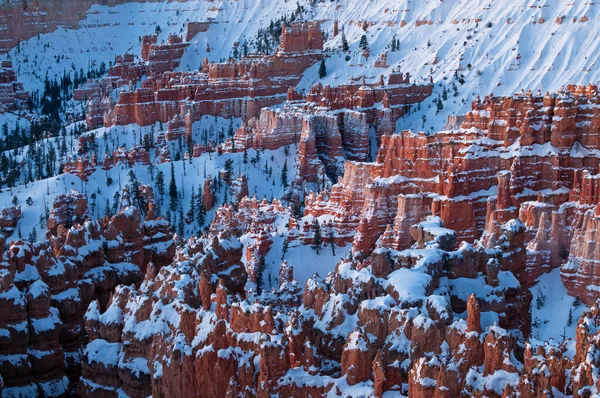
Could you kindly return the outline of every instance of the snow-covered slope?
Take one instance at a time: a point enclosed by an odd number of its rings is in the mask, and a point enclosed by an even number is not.
[[[101,62],[110,63],[117,55],[129,52],[139,57],[141,46],[141,36],[159,32],[159,40],[164,40],[171,34],[185,35],[187,22],[211,21],[212,25],[207,33],[202,33],[195,37],[183,61],[183,69],[196,69],[200,67],[203,59],[206,55],[212,62],[229,57],[234,43],[244,37],[254,37],[259,28],[268,26],[270,21],[289,13],[296,8],[296,3],[275,0],[257,1],[251,0],[229,1],[216,1],[195,0],[193,1],[146,3],[128,3],[113,7],[95,5],[89,11],[85,20],[81,21],[78,29],[70,29],[60,28],[54,32],[36,37],[22,43],[5,56],[11,58],[15,64],[19,78],[29,91],[42,90],[45,77],[62,76],[63,71],[80,70],[81,67],[86,73],[90,66],[98,67]],[[207,42],[211,43],[211,50],[207,52]]]
[[[332,50],[340,47],[341,35],[332,38],[333,20],[338,18],[340,30],[344,30],[352,51],[356,50],[365,26],[371,55],[365,60],[360,51],[353,51],[348,62],[342,54],[332,56],[328,63],[328,75],[323,81],[332,84],[342,84],[350,78],[364,75],[374,80],[398,66],[417,80],[432,78],[436,82],[450,84],[456,69],[465,76],[465,84],[459,88],[459,96],[449,98],[453,106],[446,105],[443,115],[463,112],[474,97],[491,93],[508,94],[521,89],[552,91],[567,83],[594,83],[600,78],[600,66],[597,62],[600,43],[595,36],[600,27],[600,6],[590,2],[567,2],[556,0],[518,0],[507,3],[490,0],[475,1],[403,0],[392,3],[382,0],[365,1],[351,0],[318,3],[312,7],[305,0],[297,2],[306,7],[311,19],[323,21],[322,27],[329,37],[326,46]],[[213,2],[197,1],[146,3],[130,3],[115,7],[93,6],[78,30],[61,30],[24,42],[8,55],[15,61],[21,79],[29,90],[40,89],[45,75],[61,74],[72,67],[86,69],[90,63],[110,62],[118,54],[128,51],[139,54],[139,36],[154,32],[159,25],[162,39],[170,33],[183,34],[187,21],[212,21],[209,31],[196,35],[183,60],[182,69],[197,69],[205,55],[216,61],[230,55],[234,42],[251,41],[260,27],[267,27],[271,21],[291,12],[297,8],[296,2],[279,0],[224,0]],[[379,53],[388,50],[394,35],[400,43],[399,51],[388,52],[388,68],[372,68]],[[317,70],[313,67],[302,84],[305,88],[315,80]],[[410,118],[409,127],[421,127],[421,114]],[[435,129],[440,123],[427,117]],[[212,48],[207,52],[207,42]]]

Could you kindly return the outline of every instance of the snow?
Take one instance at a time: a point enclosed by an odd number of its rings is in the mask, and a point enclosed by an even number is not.
[[[30,91],[43,90],[43,82],[47,72],[49,76],[62,75],[64,70],[71,71],[83,68],[86,73],[89,65],[97,67],[104,61],[107,65],[118,55],[128,52],[137,56],[140,52],[141,47],[140,36],[152,34],[160,27],[159,41],[165,40],[169,34],[185,35],[185,28],[188,21],[212,21],[208,32],[198,34],[191,42],[182,61],[182,69],[198,69],[206,56],[213,62],[226,58],[230,55],[234,42],[240,41],[240,37],[253,38],[260,27],[268,26],[270,21],[290,12],[296,8],[295,2],[283,3],[277,0],[247,0],[235,1],[225,0],[216,8],[212,2],[194,0],[192,1],[137,3],[133,2],[111,7],[97,4],[91,7],[85,19],[79,22],[79,29],[58,28],[55,32],[38,36],[23,42],[9,53],[13,61],[20,80],[25,84],[25,89]],[[207,41],[211,46],[210,52],[205,51]]]
[[[477,390],[481,390],[486,389],[494,391],[499,395],[505,390],[507,385],[510,385],[516,387],[519,381],[519,374],[508,372],[504,370],[498,370],[492,374],[485,376],[478,374],[473,367],[467,375],[467,384],[471,385]]]
[[[410,72],[413,81],[426,82],[431,76],[436,84],[433,95],[407,117],[398,122],[398,128],[424,129],[430,131],[443,129],[449,114],[464,114],[477,95],[495,94],[509,95],[523,88],[535,91],[555,91],[567,83],[587,84],[600,80],[600,71],[596,56],[600,45],[593,34],[599,30],[598,8],[591,3],[550,0],[542,7],[530,6],[529,0],[516,0],[507,7],[503,2],[486,0],[473,4],[467,0],[444,2],[436,0],[422,0],[416,6],[408,0],[400,0],[391,5],[384,0],[373,1],[348,0],[341,2],[322,2],[311,8],[306,0],[298,2],[307,6],[309,18],[323,21],[322,29],[330,35],[325,47],[333,51],[327,61],[327,76],[320,80],[327,84],[338,85],[363,75],[371,82],[399,67],[404,72]],[[234,42],[251,42],[259,28],[268,26],[270,21],[294,10],[297,2],[277,0],[222,0],[216,8],[209,2],[194,0],[177,2],[129,3],[113,7],[94,5],[76,30],[62,28],[21,43],[7,55],[14,61],[20,79],[29,91],[42,89],[45,75],[58,76],[65,70],[78,69],[114,60],[115,55],[129,52],[138,55],[141,46],[139,36],[153,33],[158,25],[161,29],[159,41],[173,33],[183,35],[187,21],[211,21],[208,31],[193,38],[183,57],[181,69],[197,69],[205,56],[214,62],[231,55]],[[451,89],[442,111],[436,114],[434,99],[440,96],[443,89],[439,82],[450,88],[457,68],[464,77],[464,84],[459,84],[456,98]],[[357,46],[364,32],[358,20],[373,23],[366,33],[372,56],[364,60]],[[349,54],[338,52],[342,35],[332,38],[331,31],[336,17],[352,49]],[[298,88],[306,89],[318,79],[318,64],[307,71]],[[374,68],[377,55],[387,50],[387,68]],[[394,35],[400,42],[399,50],[391,53],[389,46]],[[426,20],[434,22],[416,27],[417,20]],[[589,18],[587,23],[576,22],[583,14]],[[555,24],[555,18],[565,16],[563,24]],[[206,43],[211,44],[211,52],[206,51]],[[400,21],[406,21],[407,26],[401,28]],[[541,16],[545,23],[538,23]]]
[[[44,393],[45,396],[59,396],[66,395],[68,391],[69,385],[69,380],[67,376],[62,376],[64,377],[47,381],[42,381],[38,382],[39,386]]]
[[[0,300],[12,301],[11,305],[16,307],[19,306],[24,306],[26,302],[24,295],[15,287],[17,286],[12,285],[11,288],[6,291],[0,293]],[[7,277],[5,276],[9,271],[5,271],[0,273],[0,277]]]
[[[40,297],[41,296],[47,296],[49,293],[49,288],[47,284],[45,283],[40,279],[36,281],[29,287],[28,294],[32,299],[36,299]]]
[[[530,288],[533,298],[531,309],[532,313],[532,321],[535,323],[537,317],[537,327],[532,327],[532,335],[537,339],[543,341],[551,339],[560,342],[563,340],[563,335],[568,338],[575,338],[576,327],[578,320],[582,313],[589,309],[581,302],[577,307],[573,306],[574,297],[569,296],[560,278],[560,268],[556,268],[547,273],[541,275],[534,286]],[[539,309],[537,308],[536,301],[540,291],[546,296],[544,305]],[[570,326],[568,323],[569,313],[571,310],[572,322]]]
[[[464,302],[467,302],[469,296],[474,293],[478,299],[484,300],[488,302],[500,301],[503,297],[502,292],[509,288],[518,288],[520,285],[518,281],[510,271],[500,271],[498,274],[499,283],[498,287],[493,287],[487,284],[484,276],[480,274],[475,278],[462,278],[449,279],[445,277],[440,278],[440,285],[448,287],[452,295],[456,296]]]
[[[294,278],[297,280],[300,286],[304,286],[305,283],[312,275],[317,274],[323,278],[329,273],[334,271],[336,264],[347,255],[351,248],[350,244],[340,247],[336,245],[334,255],[330,245],[322,246],[318,255],[316,250],[309,245],[295,244],[290,244],[284,259],[293,267]],[[275,221],[276,232],[270,234],[273,243],[269,251],[265,256],[265,270],[263,276],[263,288],[277,288],[279,285],[279,271],[282,260],[283,246],[284,239],[287,239],[287,227],[284,225],[288,222],[289,218],[284,216],[278,216]],[[250,244],[254,243],[250,236],[250,232],[240,238],[245,250]],[[301,226],[305,219],[310,221],[308,217],[298,220]],[[245,255],[242,259],[243,263],[246,264]],[[320,218],[320,223],[323,224],[324,220]]]
[[[33,330],[36,334],[41,334],[55,329],[62,324],[59,316],[59,312],[57,308],[50,307],[50,313],[48,317],[42,318],[31,318],[30,323]]]
[[[137,358],[132,358],[126,361],[121,358],[119,364],[119,368],[125,369],[135,376],[140,379],[143,374],[150,375],[150,370],[148,364],[148,360],[144,358],[136,357]]]
[[[98,363],[103,365],[108,368],[113,367],[117,367],[120,359],[120,354],[122,346],[122,343],[110,343],[103,339],[97,338],[86,345],[84,351],[84,355],[87,359],[89,363]]]
[[[388,277],[387,282],[388,286],[391,286],[398,295],[398,300],[401,302],[413,302],[426,296],[426,290],[431,282],[431,276],[425,274],[422,270],[408,269],[403,268],[391,273]]]

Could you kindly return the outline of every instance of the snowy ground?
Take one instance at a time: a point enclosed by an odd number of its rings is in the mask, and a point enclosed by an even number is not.
[[[122,189],[129,181],[128,172],[133,169],[139,182],[152,185],[156,191],[154,179],[159,170],[164,173],[166,192],[170,181],[170,162],[152,166],[136,165],[132,168],[121,163],[108,171],[99,168],[85,181],[69,173],[0,191],[0,208],[12,206],[13,195],[17,197],[22,208],[22,218],[12,238],[17,239],[20,233],[26,239],[33,228],[37,228],[37,236],[43,236],[46,227],[41,225],[40,218],[46,206],[51,210],[53,200],[58,195],[76,189],[87,195],[89,205],[93,202],[91,195],[95,193],[97,197],[92,216],[101,217],[105,214],[106,200],[112,206],[114,194]],[[175,179],[182,198],[184,215],[190,205],[192,191],[197,192],[198,186],[203,185],[206,176],[216,176],[228,159],[233,159],[233,171],[235,175],[241,172],[247,174],[249,194],[270,199],[282,196],[284,190],[280,182],[282,168],[287,158],[288,174],[289,181],[295,174],[296,145],[289,146],[289,156],[284,155],[284,148],[274,151],[261,151],[260,162],[254,166],[251,162],[243,163],[243,153],[228,154],[206,153],[197,158],[173,162],[175,171]],[[121,145],[125,144],[126,148],[130,148],[139,141],[139,136],[153,130],[156,137],[160,130],[157,125],[143,128],[136,125],[101,128],[94,131],[97,137],[99,151],[98,162],[102,162],[104,150],[108,149],[111,153]],[[186,237],[198,231],[197,225],[186,226]],[[225,195],[225,184],[217,194],[218,203],[222,203]],[[269,179],[264,171],[265,161],[272,170],[272,175]],[[216,207],[207,214],[206,225],[210,224]],[[163,199],[163,211],[169,204],[168,192]],[[250,160],[256,155],[256,151],[250,149],[247,155]],[[30,207],[24,203],[29,196],[34,200]],[[77,148],[76,140],[71,152],[76,152]],[[208,122],[204,120],[203,127],[210,128]],[[109,176],[113,182],[107,186]],[[174,154],[176,145],[170,153]],[[223,121],[217,121],[219,127]]]
[[[333,255],[330,244],[321,248],[318,255],[314,248],[302,245],[290,246],[285,256],[285,260],[294,267],[294,277],[298,281],[300,286],[304,286],[306,280],[316,273],[324,279],[329,272],[333,272],[338,261],[346,256],[351,248],[350,244],[343,247],[335,247],[335,255]],[[277,237],[274,242],[272,247],[265,259],[268,271],[265,281],[266,287],[277,287],[278,277],[283,245],[283,238]]]
[[[529,290],[533,293],[532,312],[532,337],[542,341],[553,338],[556,342],[562,342],[563,336],[573,338],[575,338],[576,324],[582,312],[588,309],[583,303],[577,306],[573,305],[575,299],[568,294],[560,279],[560,269],[556,268],[550,272],[542,275],[538,278],[538,282]],[[538,309],[538,303],[543,304]],[[569,325],[569,317],[572,321]]]

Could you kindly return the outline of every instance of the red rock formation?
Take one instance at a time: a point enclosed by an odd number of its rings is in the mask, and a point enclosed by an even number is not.
[[[0,267],[4,289],[0,295],[0,305],[8,298],[22,301],[22,311],[17,314],[18,305],[11,304],[12,309],[5,318],[0,317],[0,330],[15,330],[7,335],[9,340],[16,339],[11,343],[3,342],[0,354],[20,355],[17,361],[0,361],[6,392],[28,391],[27,395],[62,396],[74,388],[81,374],[81,350],[86,340],[83,324],[83,317],[89,304],[94,301],[97,308],[108,311],[107,322],[94,323],[92,334],[99,334],[113,342],[119,339],[122,329],[115,328],[114,319],[118,320],[120,315],[111,309],[117,300],[112,291],[117,284],[141,283],[142,272],[151,259],[155,263],[148,266],[150,273],[171,262],[175,247],[169,225],[162,218],[154,219],[153,195],[149,187],[141,185],[139,190],[148,203],[147,218],[143,223],[136,208],[125,208],[111,219],[88,221],[87,200],[76,191],[56,197],[48,222],[47,240],[33,244],[21,241],[13,242]],[[118,300],[122,309],[127,302],[128,296]],[[21,316],[24,328],[13,323]],[[13,224],[14,215],[6,218],[6,223]],[[105,368],[100,368],[100,374],[107,375]]]
[[[204,182],[203,191],[202,201],[203,205],[205,211],[212,209],[216,202],[215,190],[214,182],[211,177],[207,177]]]
[[[459,242],[463,240],[472,241],[481,234],[485,225],[488,196],[498,194],[493,213],[500,224],[519,216],[519,210],[527,211],[531,206],[522,209],[520,205],[530,200],[551,204],[557,208],[568,200],[568,193],[573,183],[574,171],[586,168],[598,169],[598,160],[594,157],[585,157],[578,155],[588,149],[595,149],[598,144],[593,138],[594,114],[587,109],[595,107],[596,87],[569,87],[555,96],[535,96],[530,93],[511,97],[487,97],[482,101],[474,102],[472,111],[467,114],[461,129],[436,135],[415,134],[410,132],[382,136],[376,164],[347,164],[345,177],[332,188],[329,203],[315,210],[316,202],[307,206],[306,212],[320,214],[339,214],[338,208],[352,204],[346,211],[360,219],[354,246],[356,253],[371,250],[388,225],[405,216],[398,214],[397,194],[408,195],[423,192],[433,199],[430,212],[441,217],[445,226],[457,231]],[[539,270],[548,257],[556,267],[560,264],[559,250],[552,250],[552,239],[561,239],[561,234],[546,225],[543,229],[545,235],[539,235],[540,244],[531,245],[530,268]],[[334,222],[341,238],[356,228],[341,217]],[[554,222],[547,217],[545,223],[556,224],[567,221],[557,215]],[[531,238],[535,237],[539,228],[539,221],[530,231]],[[539,168],[538,164],[552,164],[553,168]],[[360,195],[354,195],[353,191],[364,188]],[[559,245],[569,244],[570,240],[563,239]],[[575,124],[565,125],[567,120],[576,120]],[[386,244],[391,244],[388,233]]]
[[[72,190],[70,193],[57,196],[54,201],[52,210],[48,219],[47,226],[49,233],[56,234],[61,226],[64,233],[75,224],[82,224],[89,217],[87,201],[86,197],[79,193],[78,191]]]
[[[184,39],[188,42],[199,33],[203,33],[208,31],[208,29],[210,26],[211,22],[193,22],[191,21],[187,23],[186,30],[186,39]]]
[[[234,179],[231,184],[231,191],[232,203],[236,205],[240,203],[243,199],[249,195],[247,178],[245,174],[241,174],[241,175]]]
[[[135,123],[146,126],[159,121],[166,123],[180,112],[180,108],[185,104],[189,109],[191,121],[197,121],[204,115],[212,115],[224,117],[241,117],[246,120],[258,116],[262,108],[281,103],[290,86],[295,86],[300,80],[302,72],[321,57],[322,43],[321,32],[317,24],[292,24],[292,27],[282,30],[282,48],[272,56],[243,58],[241,61],[218,64],[205,64],[200,72],[172,72],[174,66],[179,62],[183,49],[187,44],[174,37],[170,37],[168,43],[163,45],[156,44],[156,38],[145,36],[142,43],[142,59],[147,60],[149,77],[143,83],[143,87],[133,91],[122,91],[116,106],[106,114],[105,126]]]
[[[4,60],[1,62],[0,73],[0,113],[19,111],[29,111],[30,94],[23,89],[23,85],[17,81],[16,73],[13,68],[12,61],[8,60]],[[2,48],[0,44],[0,52]]]
[[[346,376],[346,379],[349,385],[354,385],[369,380],[371,377],[371,356],[368,349],[368,341],[360,329],[358,329],[348,335],[348,337],[342,353],[341,365],[342,369],[342,374]]]

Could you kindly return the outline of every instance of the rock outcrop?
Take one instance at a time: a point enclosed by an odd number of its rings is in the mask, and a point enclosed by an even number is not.
[[[143,220],[138,209],[124,205],[121,211],[110,219],[90,220],[86,198],[76,191],[56,197],[49,219],[46,240],[35,243],[23,241],[12,242],[0,265],[3,283],[0,303],[6,316],[0,319],[0,329],[8,332],[0,334],[3,342],[0,354],[0,371],[3,375],[4,393],[9,395],[23,395],[64,396],[73,392],[81,373],[82,350],[87,340],[83,318],[91,301],[102,309],[109,308],[115,285],[140,283],[148,267],[155,272],[171,261],[175,253],[170,227],[165,220],[154,216],[153,202],[147,199],[148,207],[142,211],[148,216]],[[146,198],[153,198],[151,188],[141,185],[140,190]]]

